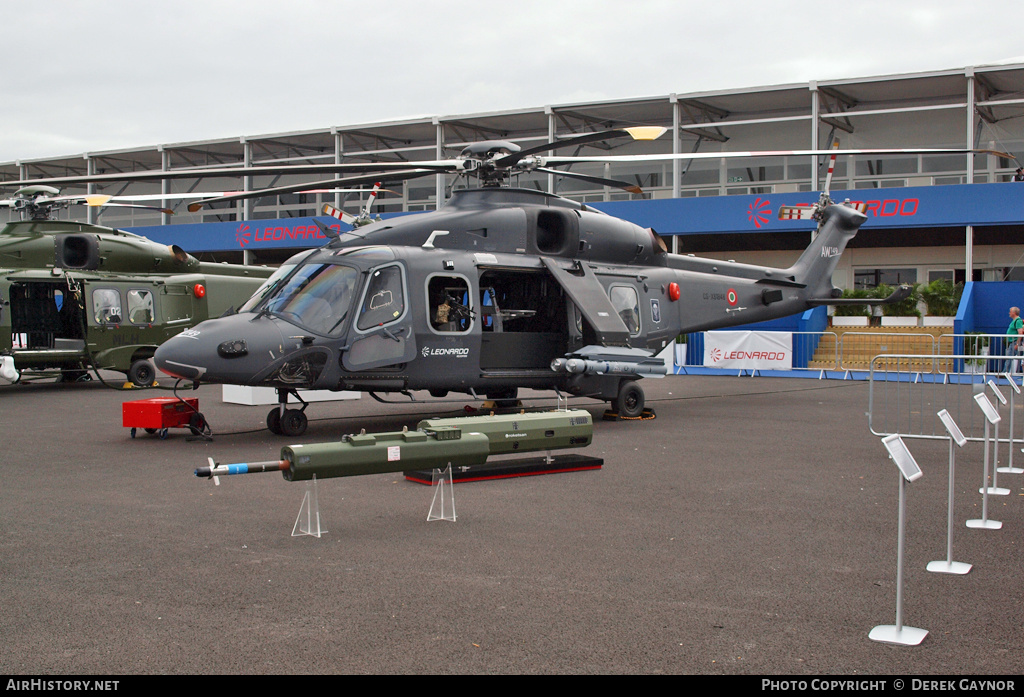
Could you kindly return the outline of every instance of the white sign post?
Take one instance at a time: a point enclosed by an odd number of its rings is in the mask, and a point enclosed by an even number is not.
[[[928,634],[927,630],[904,626],[902,622],[903,600],[903,570],[906,502],[905,497],[906,484],[923,476],[922,472],[900,436],[896,434],[883,438],[882,442],[901,473],[899,495],[896,603],[896,625],[880,625],[873,628],[869,634],[871,640],[887,643],[903,645],[919,645]]]
[[[983,481],[981,491],[983,495],[983,515],[981,519],[973,519],[966,521],[966,526],[970,528],[983,529],[1001,529],[1002,522],[988,519],[988,501],[989,489],[988,485],[989,471],[989,430],[990,424],[998,423],[1001,418],[995,408],[984,393],[974,394],[974,399],[983,412],[985,419],[985,435],[984,458]]]
[[[961,448],[967,441],[947,410],[943,409],[937,414],[949,434],[949,452],[947,530],[947,556],[945,561],[933,561],[928,563],[926,569],[931,572],[962,575],[967,573],[973,568],[971,564],[952,561],[953,512],[955,467],[954,443]]]
[[[1020,394],[1021,390],[1012,374],[1006,372],[1003,376],[1008,382],[1011,388],[1010,394],[1009,441],[1009,450],[1008,463],[1006,467],[997,467],[997,472],[1019,474],[1024,473],[1024,469],[1014,466],[1014,451],[1015,447],[1014,430],[1014,409],[1015,396]]]
[[[999,423],[997,420],[995,427],[992,469],[992,483],[988,490],[989,495],[996,495],[1007,496],[1011,491],[1007,488],[998,487],[997,480],[999,453]],[[989,387],[993,392],[1001,405],[1006,405],[1007,401],[993,380],[989,379],[987,383]],[[994,405],[996,409],[998,414],[998,406]]]

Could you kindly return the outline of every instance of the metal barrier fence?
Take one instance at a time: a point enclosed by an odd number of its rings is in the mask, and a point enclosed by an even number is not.
[[[973,396],[979,392],[987,392],[990,400],[1004,417],[1004,428],[1000,434],[1000,443],[1009,443],[1008,408],[1024,403],[1024,394],[1017,394],[1008,381],[1012,379],[1019,388],[1022,377],[989,370],[990,365],[1003,362],[969,354],[898,355],[886,354],[873,357],[869,374],[869,400],[867,413],[870,433],[880,437],[896,434],[906,437],[933,439],[945,439],[949,436],[936,414],[943,409],[947,410],[968,440],[981,442],[984,438],[985,419]],[[923,362],[960,364],[966,371],[928,374],[918,369]],[[996,385],[1009,404],[1004,407],[988,386],[990,380]]]
[[[873,356],[881,354],[903,354],[907,355],[918,354],[927,355],[939,353],[935,337],[930,334],[909,333],[845,332],[840,340],[838,369],[843,370],[869,370]]]

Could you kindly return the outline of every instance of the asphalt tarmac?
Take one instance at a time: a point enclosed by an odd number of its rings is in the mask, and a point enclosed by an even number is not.
[[[866,422],[867,383],[791,379],[676,376],[642,382],[658,418],[640,422],[602,422],[603,403],[576,401],[595,416],[594,443],[580,453],[605,458],[602,470],[455,485],[457,521],[426,521],[432,490],[395,474],[320,481],[319,500],[326,533],[322,538],[290,536],[307,484],[285,482],[278,473],[225,477],[219,486],[192,473],[210,457],[221,463],[277,459],[282,444],[336,441],[346,432],[397,430],[427,416],[456,414],[468,400],[381,405],[371,399],[311,405],[309,429],[299,440],[273,436],[264,429],[267,408],[223,404],[217,386],[193,391],[214,430],[214,442],[188,442],[184,430],[132,439],[121,423],[121,402],[167,395],[153,390],[116,392],[96,384],[34,384],[0,387],[0,438],[6,458],[0,483],[1,673],[21,675],[400,673],[435,674],[754,674],[808,676],[1019,675],[1024,672],[1021,588],[1024,475],[1000,475],[1012,495],[989,499],[989,517],[1004,522],[1002,531],[968,530],[963,521],[981,516],[982,445],[969,443],[958,455],[953,558],[975,565],[966,577],[928,573],[926,562],[946,559],[947,442],[907,441],[926,475],[908,486],[903,624],[930,632],[919,647],[891,646],[868,639],[872,627],[896,622],[898,473]],[[555,406],[545,393],[526,392],[527,406]]]

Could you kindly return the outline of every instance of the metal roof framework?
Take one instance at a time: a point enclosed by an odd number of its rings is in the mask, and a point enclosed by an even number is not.
[[[812,149],[826,147],[832,134],[841,133],[851,147],[977,147],[979,143],[1012,141],[1024,145],[1024,63],[760,87],[565,104],[506,111],[422,117],[401,120],[327,127],[315,130],[241,136],[0,163],[0,181],[142,171],[157,172],[222,166],[377,161],[409,161],[452,157],[473,141],[499,139],[530,145],[593,130],[639,125],[661,125],[671,129],[673,137],[654,142],[615,147],[616,154],[713,152],[765,149]],[[150,184],[146,192],[166,193],[220,188],[250,190],[278,184],[280,177],[222,177]],[[884,126],[886,120],[936,115],[944,112],[962,126],[921,134]],[[679,197],[689,161],[676,159],[671,166],[671,196]],[[433,203],[443,201],[452,182],[451,175],[435,175]],[[138,190],[146,184],[118,182],[103,186],[103,194]],[[819,187],[819,163],[812,157],[810,190]],[[974,157],[965,157],[966,182],[973,181]],[[251,218],[254,203],[245,201],[237,215]],[[558,190],[555,175],[548,174],[544,185],[549,192]],[[67,191],[97,191],[97,185],[68,187]],[[95,223],[95,209],[89,209],[85,217]],[[585,146],[584,154],[608,145]],[[342,205],[341,194],[335,194],[335,205]],[[165,214],[160,222],[172,222]]]

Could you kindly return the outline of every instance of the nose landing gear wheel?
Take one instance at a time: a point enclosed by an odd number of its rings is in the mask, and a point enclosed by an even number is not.
[[[268,413],[266,421],[268,429],[275,435],[282,435],[280,409],[276,407]]]
[[[280,419],[281,434],[291,437],[296,437],[301,435],[305,432],[308,422],[307,418],[301,410],[290,409],[285,411],[284,415]]]

